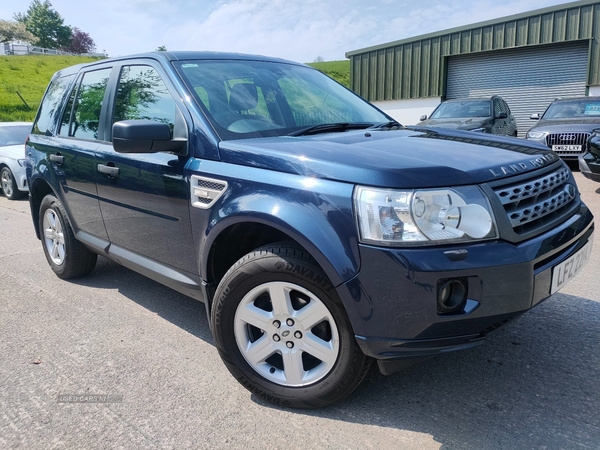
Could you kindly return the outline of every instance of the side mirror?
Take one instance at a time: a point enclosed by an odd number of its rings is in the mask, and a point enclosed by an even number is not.
[[[423,121],[427,120],[428,116],[426,115],[422,115],[419,120],[422,121]]]
[[[540,118],[539,114],[535,113],[537,114],[532,114],[530,117],[530,119],[535,120],[539,120]]]
[[[112,128],[113,142],[113,147],[117,153],[145,153],[170,152],[179,153],[186,149],[187,140],[182,139],[172,140],[170,127],[164,123],[148,120],[127,120],[114,123]]]
[[[506,119],[508,116],[509,115],[505,112],[500,112],[497,116],[498,119]]]

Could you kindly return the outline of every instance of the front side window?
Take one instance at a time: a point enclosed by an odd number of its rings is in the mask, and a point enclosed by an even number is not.
[[[494,100],[494,113],[495,117],[498,117],[502,111],[501,105],[499,100]]]
[[[72,121],[69,135],[80,139],[97,140],[100,121],[100,117],[104,96],[112,68],[108,68],[85,73],[77,94],[72,115]]]
[[[119,121],[126,120],[145,119],[164,123],[168,125],[173,133],[177,106],[158,72],[150,66],[139,65],[124,66],[121,70],[116,96],[113,123]]]

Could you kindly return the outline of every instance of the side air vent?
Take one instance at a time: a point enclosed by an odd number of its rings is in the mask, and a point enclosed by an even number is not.
[[[213,179],[192,175],[190,184],[191,192],[191,200],[192,206],[203,209],[208,209],[218,200],[227,189],[228,185],[225,181]]]

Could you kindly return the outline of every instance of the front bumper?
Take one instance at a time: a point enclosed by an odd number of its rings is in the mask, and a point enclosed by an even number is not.
[[[508,323],[550,296],[552,268],[567,259],[585,245],[593,236],[593,216],[583,204],[577,213],[561,225],[537,237],[515,244],[499,240],[462,246],[428,247],[409,249],[390,249],[360,245],[361,269],[358,275],[337,289],[349,315],[358,342],[365,354],[376,359],[391,361],[403,358],[420,359],[447,352],[473,347],[481,343],[486,335]],[[464,313],[450,315],[439,315],[437,309],[437,286],[441,279],[460,278],[467,280],[468,298]],[[467,250],[467,258],[457,261],[443,253],[455,249]]]

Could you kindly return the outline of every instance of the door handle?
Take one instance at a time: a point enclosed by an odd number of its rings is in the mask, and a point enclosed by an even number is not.
[[[63,156],[59,153],[55,154],[51,154],[49,157],[50,161],[55,162],[58,164],[62,164],[64,161],[64,156]]]
[[[98,164],[97,168],[99,172],[106,174],[112,177],[113,177],[119,174],[119,168],[112,166]]]

